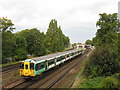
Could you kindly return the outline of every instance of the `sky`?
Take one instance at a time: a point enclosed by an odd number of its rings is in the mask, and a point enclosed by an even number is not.
[[[84,43],[86,40],[91,39],[94,37],[97,30],[96,25],[96,23],[100,17],[99,16],[100,13],[109,13],[107,14],[117,13],[118,11],[118,1],[120,0],[0,0],[0,17],[6,17],[9,19],[11,19],[16,29],[15,28],[14,32],[22,31],[21,30],[33,28],[37,28],[42,32],[46,33],[49,23],[51,20],[52,19],[56,19],[59,27],[60,25],[61,27],[61,28],[64,34],[70,38],[71,43],[77,43],[79,42]]]

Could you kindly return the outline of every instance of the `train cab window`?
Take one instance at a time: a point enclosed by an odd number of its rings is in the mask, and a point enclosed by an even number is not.
[[[20,64],[20,69],[24,69],[24,64]]]
[[[34,69],[34,63],[30,63],[30,69]]]
[[[25,65],[25,69],[28,69],[28,65]]]
[[[37,72],[38,68],[38,64],[37,63],[35,69]]]

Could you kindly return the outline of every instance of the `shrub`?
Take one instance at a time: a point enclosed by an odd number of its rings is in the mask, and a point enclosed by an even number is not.
[[[111,75],[120,71],[120,67],[118,62],[117,61],[117,55],[114,51],[113,53],[110,48],[109,47],[109,46],[104,47],[102,46],[97,48],[96,48],[89,57],[84,67],[83,74],[84,72],[85,76],[90,77],[105,76],[107,76]]]
[[[107,77],[101,81],[99,87],[102,88],[118,88],[119,82],[118,84],[118,80],[112,77]]]
[[[97,78],[89,79],[88,79],[81,83],[81,85],[77,88],[99,88],[99,85],[101,81],[104,77],[95,77]]]

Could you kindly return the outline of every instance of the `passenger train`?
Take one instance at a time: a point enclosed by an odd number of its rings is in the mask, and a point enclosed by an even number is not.
[[[58,53],[49,55],[47,55],[35,58],[27,59],[23,61],[20,62],[20,75],[25,77],[25,79],[28,79],[36,77],[38,75],[39,75],[48,70],[55,67],[56,66],[64,63],[64,62],[69,60],[77,56],[82,54],[84,51],[84,49],[74,49],[76,50],[72,50]]]

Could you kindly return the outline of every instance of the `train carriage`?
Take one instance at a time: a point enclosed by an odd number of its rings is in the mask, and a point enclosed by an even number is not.
[[[25,77],[26,78],[31,78],[41,74],[46,71],[52,68],[53,68],[58,65],[63,63],[68,60],[73,58],[83,53],[83,49],[75,49],[77,50],[72,50],[59,53],[48,55],[35,58],[28,59],[20,62],[20,75]]]

